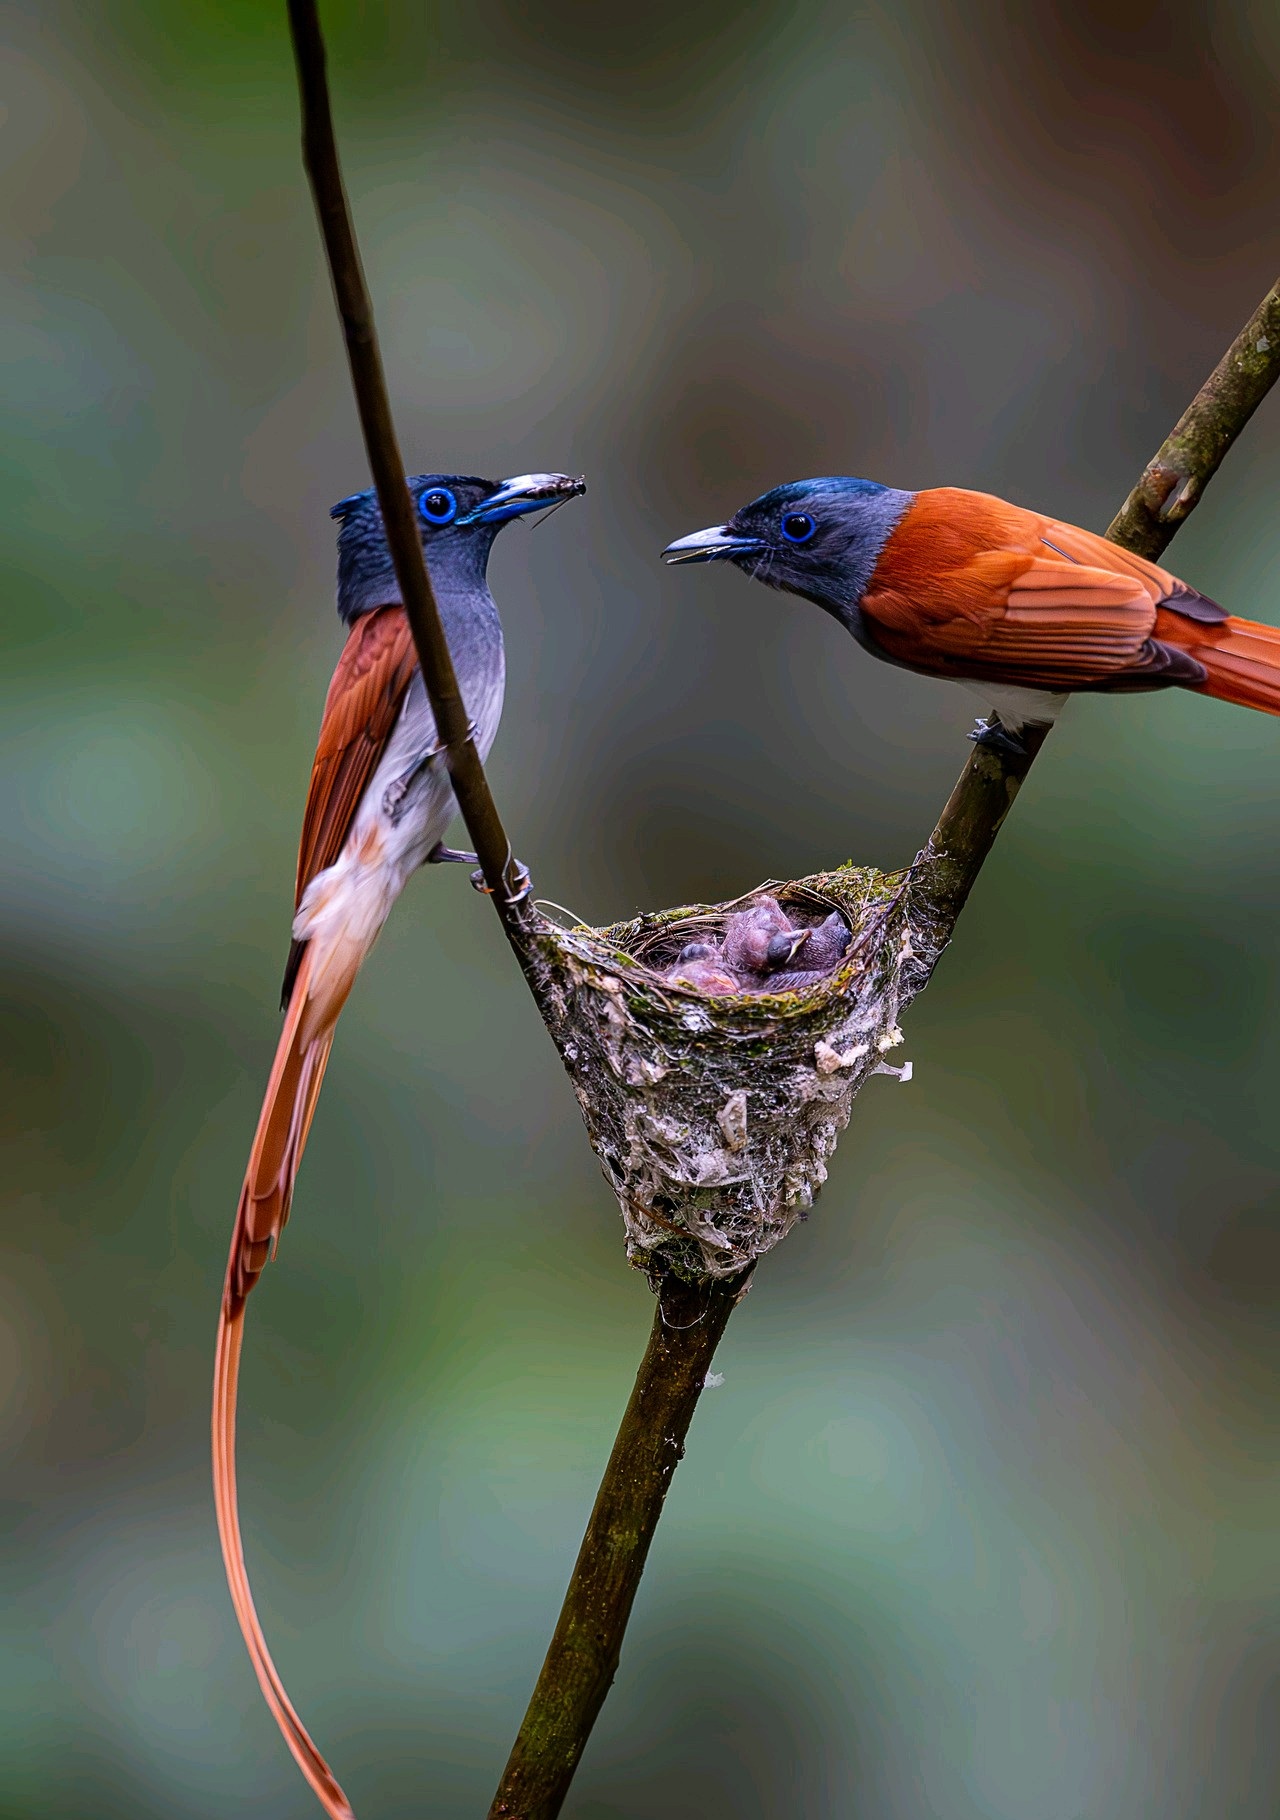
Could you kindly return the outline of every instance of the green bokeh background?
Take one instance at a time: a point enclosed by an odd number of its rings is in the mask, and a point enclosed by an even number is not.
[[[1099,528],[1276,271],[1280,13],[1272,4],[733,4],[385,6],[327,5],[343,144],[407,457],[416,468],[585,470],[588,499],[499,543],[491,572],[509,633],[510,695],[492,781],[542,892],[595,920],[856,858],[896,866],[920,844],[963,758],[971,705],[958,693],[871,663],[819,613],[716,571],[662,571],[656,550],[783,478],[834,471],[991,489]],[[1038,765],[907,1038],[915,1081],[868,1086],[814,1216],[765,1266],[728,1334],[650,1561],[618,1679],[568,1805],[575,1819],[1269,1820],[1277,1791],[1277,939],[1280,730],[1274,720],[1182,695],[1076,702]],[[3,673],[6,1214],[0,1313],[5,1560],[0,1811],[9,1820],[167,1816],[300,1820],[314,1810],[260,1703],[223,1588],[206,1479],[209,1349],[235,1195],[273,1043],[298,823],[321,696],[338,651],[329,504],[367,479],[303,178],[282,7],[54,0],[9,11],[4,64],[6,657]],[[566,1085],[489,911],[454,872],[407,891],[345,1014],[285,1246],[251,1304],[240,1457],[247,1540],[259,1605],[287,1682],[363,1816],[481,1814],[524,1706],[651,1315]],[[1176,545],[1176,566],[1240,613],[1280,619],[1280,401],[1270,402]]]

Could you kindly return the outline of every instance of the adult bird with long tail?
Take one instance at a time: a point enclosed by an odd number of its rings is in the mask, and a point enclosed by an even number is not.
[[[1087,531],[985,494],[953,488],[906,491],[851,477],[827,477],[782,485],[743,507],[727,523],[680,538],[661,552],[668,563],[729,560],[758,580],[809,599],[837,618],[872,655],[915,672],[965,683],[995,711],[972,737],[1020,749],[1023,727],[1052,724],[1072,691],[1137,692],[1175,686],[1280,715],[1280,628],[1237,618],[1165,569]]]
[[[265,1643],[246,1575],[236,1493],[235,1442],[237,1384],[246,1298],[276,1246],[285,1221],[340,1012],[362,964],[410,874],[426,862],[475,859],[440,844],[457,809],[373,491],[345,498],[331,513],[339,522],[338,611],[349,632],[325,704],[304,817],[298,860],[293,941],[284,980],[284,1021],[243,1184],[235,1221],[218,1328],[212,1426],[215,1503],[221,1546],[233,1603],[264,1697],[303,1773],[333,1820],[350,1817],[350,1805],[292,1706]],[[504,692],[503,630],[486,580],[489,552],[499,529],[512,519],[556,505],[585,491],[583,479],[554,474],[524,475],[504,482],[437,474],[410,477],[425,558],[480,756],[486,758],[498,728]]]

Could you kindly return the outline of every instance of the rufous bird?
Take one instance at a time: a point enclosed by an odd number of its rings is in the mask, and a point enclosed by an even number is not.
[[[304,817],[298,858],[293,936],[283,987],[284,1022],[258,1123],[236,1214],[218,1328],[212,1426],[215,1503],[222,1552],[235,1610],[262,1692],[300,1768],[332,1820],[350,1820],[350,1805],[290,1703],[265,1643],[247,1580],[237,1506],[235,1460],[236,1394],[246,1298],[279,1241],[329,1055],[336,1022],[361,965],[410,875],[426,862],[476,859],[440,844],[457,809],[374,494],[371,490],[340,501],[330,515],[340,521],[337,606],[348,635],[326,698]],[[497,483],[473,477],[419,474],[407,482],[416,504],[422,547],[478,749],[486,757],[498,730],[504,691],[503,629],[486,581],[487,558],[499,529],[516,517],[556,505],[586,490],[582,478],[533,473]]]
[[[729,560],[765,584],[801,595],[837,618],[872,655],[918,673],[961,682],[980,695],[994,713],[971,737],[1023,752],[1022,728],[1052,724],[1072,691],[1138,692],[1176,686],[1273,714],[1280,713],[1280,629],[1235,617],[1164,568],[1087,531],[986,494],[953,488],[907,491],[852,477],[829,477],[784,484],[743,507],[727,523],[680,538],[661,553],[669,563]]]

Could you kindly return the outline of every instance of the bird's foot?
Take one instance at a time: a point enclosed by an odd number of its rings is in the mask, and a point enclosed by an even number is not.
[[[1028,756],[1027,748],[1021,739],[1004,727],[997,715],[993,714],[986,720],[979,720],[967,737],[977,745],[989,747],[1009,757],[1024,758]]]
[[[510,860],[512,876],[510,888],[503,894],[502,901],[511,908],[527,899],[532,891],[531,875],[527,867],[517,860]],[[487,895],[493,895],[493,889],[486,881],[482,870],[478,867],[471,875],[470,882],[477,891]],[[476,855],[457,855],[458,858],[475,859]]]
[[[426,863],[459,863],[474,867],[470,880],[475,890],[492,896],[492,889],[488,884],[478,863],[478,856],[473,852],[450,848],[438,842],[428,854]],[[511,887],[502,900],[510,906],[521,902],[529,896],[531,889],[531,878],[528,868],[517,860],[511,860],[512,876]]]

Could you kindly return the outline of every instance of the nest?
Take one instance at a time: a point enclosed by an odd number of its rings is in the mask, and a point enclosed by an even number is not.
[[[606,928],[562,927],[537,911],[524,925],[525,963],[546,1022],[573,1082],[589,1136],[623,1212],[629,1258],[656,1282],[671,1273],[690,1281],[735,1276],[779,1242],[812,1205],[859,1087],[876,1071],[909,1078],[910,1068],[891,1068],[885,1057],[902,1042],[898,1014],[928,971],[912,943],[903,878],[849,866],[790,883],[771,882],[731,904],[690,906],[649,914]],[[768,892],[797,926],[816,925],[836,910],[849,926],[852,940],[833,972],[798,989],[713,996],[671,982],[672,964],[689,941],[721,935],[730,916]]]

